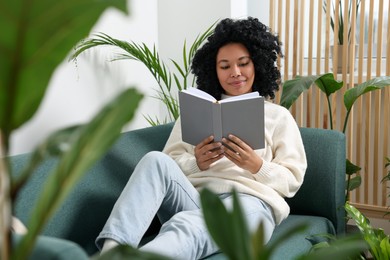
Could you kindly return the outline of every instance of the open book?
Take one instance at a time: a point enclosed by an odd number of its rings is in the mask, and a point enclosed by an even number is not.
[[[222,137],[228,137],[229,133],[235,135],[245,142],[254,149],[261,149],[265,147],[264,134],[264,98],[259,96],[258,92],[253,92],[216,101],[214,97],[205,92],[195,88],[189,88],[179,92],[180,111],[182,135],[183,141],[193,145],[199,144],[202,140],[211,135],[214,135],[214,141],[221,141]]]

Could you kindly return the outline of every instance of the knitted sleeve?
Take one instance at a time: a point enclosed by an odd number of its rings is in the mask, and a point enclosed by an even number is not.
[[[272,157],[268,158],[263,158],[263,164],[259,171],[255,176],[256,180],[272,188],[284,197],[292,197],[298,190],[302,184],[307,165],[306,156],[302,140],[298,126],[289,111],[282,107],[277,106],[277,112],[273,114],[273,110],[267,111],[272,115],[269,117],[268,128],[267,130],[270,137],[270,150],[272,150]]]
[[[175,160],[186,176],[187,175],[197,172],[201,172],[197,165],[195,156],[194,155],[194,146],[193,146],[182,141],[181,130],[181,123],[179,118],[175,123],[175,124],[164,148],[163,151],[165,153]]]

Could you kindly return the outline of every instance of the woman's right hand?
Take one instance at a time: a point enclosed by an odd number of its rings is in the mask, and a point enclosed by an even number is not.
[[[194,152],[197,164],[200,170],[207,170],[211,164],[217,161],[223,157],[224,157],[224,151],[221,142],[213,142],[213,136],[209,136],[211,137],[206,138],[194,148]]]

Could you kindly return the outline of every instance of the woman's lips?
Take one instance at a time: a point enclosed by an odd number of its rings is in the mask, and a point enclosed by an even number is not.
[[[245,84],[245,80],[237,80],[239,81],[234,81],[229,84],[236,87],[237,87],[241,86]]]

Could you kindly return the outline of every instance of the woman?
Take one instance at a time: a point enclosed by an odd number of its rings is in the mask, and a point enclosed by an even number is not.
[[[142,237],[156,213],[163,226],[155,239],[142,246],[141,250],[156,252],[177,259],[199,259],[219,251],[217,247],[208,233],[200,210],[199,190],[206,187],[217,193],[227,207],[231,207],[232,201],[231,192],[233,187],[238,193],[248,226],[253,233],[261,221],[264,225],[265,241],[269,240],[275,227],[289,214],[289,208],[283,197],[292,197],[301,186],[306,168],[306,159],[302,142],[297,125],[288,110],[270,102],[265,103],[265,149],[254,150],[237,137],[232,135],[220,142],[213,142],[212,136],[206,138],[195,147],[182,141],[181,136],[180,118],[175,124],[163,152],[150,152],[138,164],[117,202],[105,226],[97,239],[97,245],[105,251],[119,244],[128,244],[134,247],[138,247]],[[240,20],[224,19],[216,27],[214,32],[194,56],[192,67],[198,87],[218,99],[258,91],[261,95],[272,99],[280,81],[280,73],[275,64],[278,56],[282,56],[279,41],[264,25],[254,18]],[[225,144],[233,149],[226,149]]]

